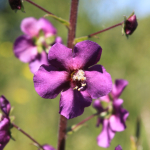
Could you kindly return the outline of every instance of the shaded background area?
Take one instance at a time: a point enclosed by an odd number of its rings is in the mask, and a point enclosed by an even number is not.
[[[149,129],[150,119],[150,71],[149,67],[150,61],[150,46],[149,42],[150,36],[150,20],[149,11],[145,12],[150,4],[145,0],[140,6],[141,0],[135,2],[134,0],[119,3],[115,0],[113,2],[101,0],[82,0],[79,4],[79,12],[77,28],[77,37],[87,35],[115,24],[123,20],[123,15],[130,15],[134,9],[137,15],[139,26],[133,35],[126,40],[126,37],[121,35],[121,26],[114,29],[98,35],[99,39],[90,39],[100,44],[103,50],[101,59],[99,64],[102,64],[111,75],[113,80],[120,78],[128,80],[129,84],[121,96],[124,100],[124,106],[130,113],[127,123],[127,129],[123,132],[117,133],[111,143],[111,145],[107,150],[113,150],[119,143],[124,149],[130,149],[130,136],[135,134],[135,126],[137,117],[140,115],[142,119],[141,134],[141,143],[144,150],[150,149],[150,133]],[[13,53],[13,43],[18,36],[22,34],[20,30],[20,23],[23,18],[32,16],[38,19],[44,15],[45,13],[26,2],[24,3],[26,14],[19,11],[16,13],[10,9],[8,2],[4,0],[0,0],[0,95],[5,95],[6,97],[14,108],[13,114],[15,117],[15,123],[42,144],[48,143],[56,148],[57,146],[57,136],[59,117],[59,96],[54,100],[43,99],[35,92],[32,79],[33,77],[29,70],[28,65],[23,63],[16,59]],[[102,128],[96,128],[96,118],[94,118],[88,122],[87,125],[74,134],[67,137],[66,150],[79,150],[104,149],[97,146],[96,139]],[[36,3],[42,6],[51,12],[63,18],[68,20],[69,14],[70,1],[66,0],[44,1],[36,0]],[[12,134],[16,141],[10,141],[5,149],[8,150],[12,149],[31,150],[36,150],[36,148],[30,144],[33,143],[15,129],[13,129]],[[58,35],[62,37],[65,45],[67,40],[67,29],[56,21],[54,19],[48,18],[58,30]],[[68,121],[68,126],[79,122],[90,115],[95,112],[92,107],[88,107],[82,116],[72,119]]]

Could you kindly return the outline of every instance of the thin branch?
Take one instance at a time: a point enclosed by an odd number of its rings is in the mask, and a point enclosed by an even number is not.
[[[122,25],[123,22],[117,24],[102,30],[91,34],[87,36],[89,37],[89,38],[101,33],[105,31],[109,30],[118,26]]]
[[[97,115],[97,114],[98,113],[94,114],[88,117],[77,124],[73,127],[71,131],[75,130],[77,127],[83,124]]]
[[[31,140],[35,143],[43,150],[44,150],[41,144],[40,144],[33,138],[28,134],[16,125],[13,123],[11,123],[13,126],[14,127],[19,131],[22,133]]]
[[[55,16],[54,14],[48,11],[42,7],[38,5],[32,1],[28,0],[24,0],[35,6],[43,11],[47,13]]]

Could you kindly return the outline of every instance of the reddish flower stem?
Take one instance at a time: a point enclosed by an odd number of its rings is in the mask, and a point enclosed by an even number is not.
[[[78,6],[79,0],[72,0],[71,4],[70,17],[70,28],[68,34],[67,47],[69,48],[73,48],[73,43],[75,36],[76,29],[77,15]]]
[[[98,113],[94,114],[88,117],[77,124],[72,128],[72,132],[74,130],[79,126],[83,124],[97,115],[97,114]]]
[[[26,136],[35,143],[43,150],[44,150],[41,144],[40,144],[28,134],[16,125],[13,123],[11,123],[14,128],[15,126],[15,128]]]
[[[72,48],[73,48],[73,41],[75,37],[76,28],[77,16],[78,4],[79,0],[72,0],[71,2],[70,17],[70,28],[68,32],[68,34],[67,47]],[[67,124],[67,120],[64,116],[60,115],[59,131],[58,140],[58,146],[57,150],[65,150],[65,142],[66,134]]]
[[[47,13],[52,15],[55,16],[54,14],[48,11],[42,7],[33,2],[29,0],[24,0],[26,1],[40,9]]]
[[[122,25],[123,22],[117,24],[102,30],[89,35],[88,36],[89,38],[96,35],[108,30],[109,30],[118,26]]]

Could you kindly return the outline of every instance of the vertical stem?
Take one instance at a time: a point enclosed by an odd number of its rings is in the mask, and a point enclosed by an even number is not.
[[[75,37],[76,28],[77,16],[78,4],[79,0],[72,0],[71,3],[70,18],[70,28],[68,34],[67,47],[69,48],[73,48],[73,41]],[[65,150],[65,144],[66,132],[67,124],[67,120],[64,116],[60,115],[59,131],[58,140],[58,146],[57,150]]]
[[[71,5],[70,20],[70,29],[68,33],[67,47],[69,48],[73,48],[73,41],[75,37],[76,25],[77,20],[77,16],[78,4],[79,0],[72,0]]]

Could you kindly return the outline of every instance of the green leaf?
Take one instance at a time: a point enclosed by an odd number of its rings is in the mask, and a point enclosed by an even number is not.
[[[85,37],[76,38],[74,39],[73,44],[75,45],[77,43],[88,39],[88,36],[83,36]]]
[[[63,19],[52,14],[47,14],[45,15],[44,16],[44,17],[48,17],[49,16],[55,19],[61,23],[69,29],[70,29],[70,23],[67,21]]]
[[[72,125],[72,126],[67,128],[67,134],[70,135],[82,128],[84,126],[86,126],[86,124],[84,123],[80,125],[79,124],[76,128],[76,125]]]

